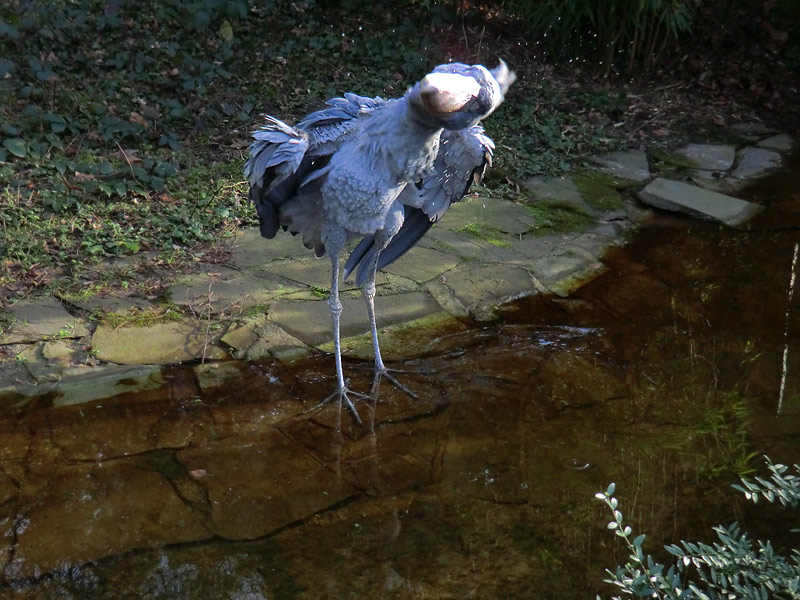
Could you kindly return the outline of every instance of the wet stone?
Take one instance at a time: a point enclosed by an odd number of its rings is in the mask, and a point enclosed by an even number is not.
[[[52,364],[63,366],[67,366],[74,361],[78,355],[78,351],[65,341],[59,340],[45,342],[42,346],[42,357],[47,360]]]
[[[469,311],[477,320],[484,320],[491,318],[493,308],[499,304],[534,293],[535,289],[529,272],[519,267],[508,265],[466,265],[448,274],[443,283],[452,291],[454,295]]]
[[[782,159],[781,155],[776,151],[764,148],[752,147],[747,147],[739,151],[737,166],[731,174],[732,177],[738,179],[750,179],[758,177],[780,166]]]
[[[741,225],[763,210],[763,206],[759,205],[678,181],[658,178],[639,192],[639,196],[642,201],[657,208],[688,214],[692,216],[709,219],[733,226]]]
[[[424,355],[429,349],[431,341],[439,335],[450,334],[463,328],[463,324],[448,312],[444,311],[407,322],[400,323],[380,329],[379,333],[381,353],[384,360],[412,359]],[[361,335],[349,337],[342,341],[343,351],[349,356],[366,360],[372,360],[374,351],[370,332]],[[460,315],[467,316],[468,312],[464,309]]]
[[[57,382],[60,378],[63,367],[61,365],[52,363],[42,356],[42,349],[45,343],[39,343],[28,347],[17,355],[17,360],[22,361],[30,376],[39,383],[52,382]]]
[[[145,310],[153,307],[152,303],[146,299],[134,297],[115,297],[111,296],[105,297],[96,295],[86,298],[65,298],[62,300],[70,305],[89,312],[114,313],[125,313],[135,309]]]
[[[332,340],[331,318],[327,301],[316,302],[283,302],[274,304],[271,308],[269,316],[271,320],[291,335],[310,345],[316,346]],[[375,297],[375,302],[378,327],[416,319],[439,312],[439,305],[425,292],[411,292],[409,293]],[[353,298],[342,299],[343,311],[341,318],[341,334],[343,338],[369,331],[369,321],[363,299]]]
[[[277,260],[307,257],[312,252],[304,247],[299,236],[292,236],[287,233],[279,232],[274,239],[270,240],[261,237],[258,228],[246,228],[236,237],[230,260],[231,264],[238,269],[245,270],[252,270]]]
[[[425,247],[433,248],[449,254],[470,260],[475,260],[483,262],[504,262],[519,257],[511,248],[514,242],[519,237],[498,233],[493,243],[470,233],[459,233],[447,229],[434,227],[420,243]]]
[[[114,328],[103,325],[98,326],[92,338],[92,348],[100,360],[122,364],[170,364],[206,358],[223,358],[228,355],[216,345],[223,332],[208,329],[200,319],[184,319],[180,321],[152,325],[145,327],[128,327]]]
[[[279,284],[273,281],[251,277],[233,269],[226,268],[213,272],[193,275],[182,282],[168,287],[167,294],[174,303],[190,306],[195,312],[206,314],[232,313],[261,304],[273,298],[280,292]]]
[[[212,534],[205,525],[203,515],[192,511],[178,496],[169,481],[160,474],[135,467],[127,463],[111,463],[98,466],[75,466],[62,468],[50,477],[45,488],[23,502],[19,508],[7,505],[2,510],[8,518],[8,510],[18,510],[24,526],[18,526],[13,559],[5,568],[4,575],[11,580],[36,576],[137,549],[158,547],[164,544],[196,541],[209,538]]]
[[[682,155],[690,159],[698,169],[710,171],[727,171],[733,166],[736,156],[736,151],[734,146],[725,144],[689,144],[678,151]]]
[[[329,289],[331,282],[331,263],[329,259],[324,257],[320,259],[311,257],[289,261],[283,261],[272,264],[268,267],[269,272],[291,281],[315,288]],[[352,282],[340,280],[340,292],[351,289],[358,289]],[[385,279],[379,271],[376,284],[384,283]]]
[[[270,428],[262,433],[259,440],[241,444],[221,442],[179,452],[177,456],[188,472],[202,472],[207,474],[197,481],[206,489],[211,509],[211,519],[216,534],[229,539],[243,540],[261,537],[282,527],[309,517],[357,493],[348,481],[338,478],[333,471],[315,459],[276,429]]]
[[[0,393],[5,392],[12,392],[20,389],[33,383],[28,372],[25,368],[22,362],[17,361],[6,363],[0,363]]]
[[[762,123],[758,122],[744,122],[735,124],[730,127],[730,130],[737,135],[748,141],[754,142],[765,136],[776,133],[775,131]]]
[[[562,297],[566,296],[572,291],[605,272],[605,268],[602,263],[583,253],[578,253],[565,247],[561,252],[549,255],[534,262],[530,267],[536,280],[550,292]]]
[[[50,338],[77,338],[87,335],[89,331],[81,320],[74,317],[67,311],[59,301],[51,297],[32,300],[22,300],[11,307],[10,312],[15,321],[11,326],[9,334],[4,338],[0,339],[0,343],[6,344],[20,342],[27,342]]]
[[[275,323],[268,320],[266,315],[259,315],[228,331],[221,341],[230,346],[237,352],[237,356],[249,360],[272,356],[283,359],[297,358],[308,353],[309,349],[303,342],[285,331]]]
[[[533,229],[535,224],[534,217],[530,211],[518,204],[505,200],[489,199],[478,197],[453,205],[441,222],[441,227],[462,233],[462,230],[471,226],[477,225],[513,235],[518,235]]]
[[[75,405],[92,402],[126,393],[133,393],[140,394],[149,390],[156,390],[163,386],[165,382],[160,367],[152,366],[102,365],[104,366],[81,366],[68,368],[63,371],[61,380],[53,400],[54,407]]]
[[[600,170],[608,174],[630,180],[636,182],[644,182],[651,178],[647,156],[644,151],[620,151],[605,155],[592,157],[591,161],[600,166]]]
[[[200,388],[204,393],[208,393],[209,391],[242,378],[242,371],[247,367],[240,362],[236,361],[222,361],[218,362],[202,363],[194,366],[193,370]]]
[[[759,147],[775,150],[782,152],[787,152],[793,149],[795,143],[792,137],[784,133],[775,135],[760,141],[756,145]]]
[[[543,176],[538,176],[524,180],[523,185],[535,195],[534,201],[539,200],[547,200],[563,202],[579,206],[584,209],[588,208],[577,186],[573,180],[566,176],[559,177]]]
[[[454,268],[460,261],[457,257],[451,254],[420,246],[416,246],[396,261],[383,269],[387,272],[404,277],[418,283],[424,283]]]

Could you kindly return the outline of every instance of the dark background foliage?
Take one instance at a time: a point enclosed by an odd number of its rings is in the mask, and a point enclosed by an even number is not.
[[[0,7],[0,277],[3,298],[50,285],[79,285],[88,265],[110,257],[155,252],[164,260],[192,260],[252,218],[241,174],[250,132],[268,112],[291,122],[326,99],[352,90],[365,95],[398,96],[433,65],[450,60],[492,63],[502,55],[521,76],[506,103],[485,125],[501,145],[484,193],[513,196],[523,177],[568,170],[583,155],[697,130],[693,120],[720,124],[758,109],[764,118],[791,124],[796,117],[796,71],[800,66],[800,10],[796,1],[694,0],[505,0],[498,2],[443,1],[283,0],[11,0]]]

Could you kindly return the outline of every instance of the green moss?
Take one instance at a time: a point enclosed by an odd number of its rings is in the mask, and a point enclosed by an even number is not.
[[[466,233],[475,237],[483,240],[497,247],[508,247],[512,244],[504,238],[504,234],[498,229],[479,223],[470,223],[456,230],[462,233]]]
[[[182,313],[174,306],[159,306],[157,307],[140,310],[133,310],[127,313],[114,313],[116,312],[105,313],[101,318],[101,324],[107,327],[113,328],[130,327],[145,327],[160,323],[172,322],[181,320],[183,317]]]
[[[655,169],[659,172],[665,172],[686,171],[697,168],[697,163],[691,159],[680,154],[668,152],[659,148],[649,148],[647,151],[648,157]]]
[[[623,200],[620,193],[616,188],[617,179],[602,173],[592,171],[588,171],[580,174],[573,175],[572,178],[582,197],[592,208],[602,211],[612,210],[621,208],[623,204]]]
[[[535,217],[536,227],[532,234],[542,236],[562,232],[583,231],[596,221],[594,217],[580,207],[572,203],[561,200],[549,199],[544,199],[532,204],[526,204],[522,205]]]

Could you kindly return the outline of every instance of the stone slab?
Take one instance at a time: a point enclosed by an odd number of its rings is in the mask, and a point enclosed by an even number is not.
[[[714,171],[727,171],[732,167],[736,158],[736,150],[734,146],[725,144],[697,144],[693,143],[685,146],[677,152],[694,162],[696,168],[703,170]]]
[[[644,182],[651,178],[646,152],[638,151],[620,151],[600,156],[592,157],[591,161],[600,166],[600,170],[611,175],[637,182]]]
[[[479,224],[491,229],[518,236],[535,228],[535,220],[533,214],[521,205],[509,201],[483,198],[474,198],[466,202],[460,202],[452,206],[439,224],[443,228],[458,231],[470,225]]]
[[[662,178],[658,178],[639,192],[639,196],[642,201],[654,207],[712,220],[733,226],[741,225],[763,210],[762,206],[698,187],[687,183]]]
[[[730,129],[733,133],[748,141],[754,142],[767,135],[776,133],[775,131],[762,123],[758,122],[743,122],[732,125]]]
[[[97,465],[81,465],[61,469],[48,476],[47,487],[22,503],[24,512],[15,516],[26,524],[16,530],[14,558],[5,566],[4,575],[9,579],[32,577],[137,549],[159,547],[167,543],[191,542],[211,537],[212,533],[207,529],[202,512],[193,510],[175,491],[169,480],[161,474],[127,463],[116,462]]]
[[[55,390],[56,394],[52,402],[54,407],[75,405],[87,403],[128,393],[140,394],[145,391],[157,389],[165,384],[160,367],[139,365],[134,366],[122,365],[104,365],[98,366],[71,367],[64,370],[59,384]]]
[[[502,234],[498,234],[498,240],[501,245],[493,244],[482,238],[466,233],[459,233],[443,228],[434,227],[420,243],[425,247],[434,248],[451,255],[454,255],[467,260],[476,260],[486,262],[504,262],[516,259],[518,255],[511,249],[514,242],[519,237]]]
[[[496,305],[535,293],[536,289],[530,274],[527,270],[520,267],[509,265],[477,265],[465,265],[447,275],[444,282],[461,304],[466,307],[470,314],[478,320],[485,320],[491,318],[493,309]]]
[[[400,276],[418,283],[424,283],[454,268],[461,261],[458,257],[452,254],[420,246],[415,246],[407,253],[383,269],[389,273]]]
[[[261,237],[257,227],[243,229],[235,239],[229,263],[238,269],[246,271],[257,268],[276,260],[299,258],[309,256],[312,251],[307,249],[303,246],[299,236],[293,236],[287,233],[279,232],[274,239],[270,240]]]
[[[560,252],[555,252],[534,262],[530,267],[539,284],[555,295],[564,297],[585,283],[605,272],[604,264],[583,252],[578,252],[566,247]]]
[[[141,309],[145,310],[153,307],[152,303],[146,299],[134,297],[120,297],[95,295],[85,298],[72,298],[66,297],[61,299],[70,305],[89,312],[113,313],[123,313],[128,312],[132,309]]]
[[[740,179],[752,179],[760,176],[780,166],[782,159],[781,155],[776,151],[764,148],[754,147],[746,147],[739,151],[737,165],[731,174],[733,178]]]
[[[787,152],[793,149],[795,143],[793,138],[787,134],[783,133],[770,136],[770,137],[760,141],[756,145],[759,147],[775,150],[782,152]]]
[[[277,281],[254,277],[226,267],[218,272],[195,274],[168,288],[167,293],[172,302],[181,305],[191,306],[195,312],[201,313],[208,310],[209,300],[211,305],[211,314],[218,314],[222,312],[229,314],[264,303],[285,292]]]
[[[329,289],[331,282],[331,261],[326,257],[318,259],[312,257],[287,261],[281,261],[270,264],[267,269],[270,273],[297,283],[314,287]],[[340,292],[349,289],[358,289],[354,284],[343,282],[340,277]],[[382,283],[379,273],[375,283]]]
[[[45,339],[62,338],[76,338],[88,335],[89,331],[82,321],[72,316],[57,299],[50,297],[31,300],[22,300],[11,307],[10,312],[15,321],[11,326],[8,334],[0,340],[2,344],[22,342],[30,342]]]
[[[187,472],[201,472],[205,474],[199,481],[206,491],[211,511],[212,526],[218,535],[228,539],[240,540],[257,538],[310,516],[358,493],[347,481],[339,478],[333,468],[328,468],[276,429],[270,428],[262,432],[257,441],[242,443],[217,443],[180,451],[177,456]]]
[[[332,324],[327,301],[298,302],[278,302],[271,306],[269,318],[292,336],[310,345],[317,346],[332,340]],[[440,308],[430,295],[424,292],[411,292],[409,293],[377,297],[375,301],[378,327],[414,320],[439,312]],[[340,327],[342,338],[369,332],[369,322],[364,301],[357,298],[346,298],[341,300],[343,307]]]
[[[537,176],[523,181],[523,185],[532,192],[537,199],[562,201],[586,207],[580,192],[572,179],[566,176],[557,177],[551,176]]]
[[[207,331],[204,323],[198,319],[184,319],[180,321],[164,323],[143,327],[122,327],[114,328],[103,325],[98,326],[92,338],[92,348],[100,360],[121,364],[173,364],[205,358],[223,358],[227,356],[216,344],[223,333],[219,331]]]
[[[274,322],[267,320],[266,315],[260,315],[230,329],[220,340],[235,350],[237,356],[249,360],[272,356],[282,359],[295,358],[308,353],[309,349],[302,341],[286,332]]]

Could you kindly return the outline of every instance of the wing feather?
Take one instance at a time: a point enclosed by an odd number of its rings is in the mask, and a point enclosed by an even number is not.
[[[379,256],[378,265],[379,269],[392,263],[414,246],[445,213],[452,204],[462,199],[472,184],[480,181],[486,168],[491,162],[494,144],[479,124],[466,130],[454,131],[443,131],[439,148],[432,171],[416,186],[417,196],[413,205],[406,204],[404,221],[402,227]],[[357,267],[356,284],[360,286],[366,281],[368,263],[375,251],[373,236],[367,236],[357,246],[346,261],[344,274],[345,280]]]
[[[302,235],[305,243],[314,248],[318,255],[322,252],[320,212],[313,209],[318,200],[318,191],[330,158],[346,140],[358,130],[361,118],[383,107],[387,102],[378,97],[370,98],[346,93],[343,98],[333,98],[327,102],[329,108],[311,113],[293,127],[271,116],[266,117],[264,125],[253,133],[249,159],[244,167],[244,174],[250,185],[250,198],[257,210],[262,237],[273,238],[280,227]]]

